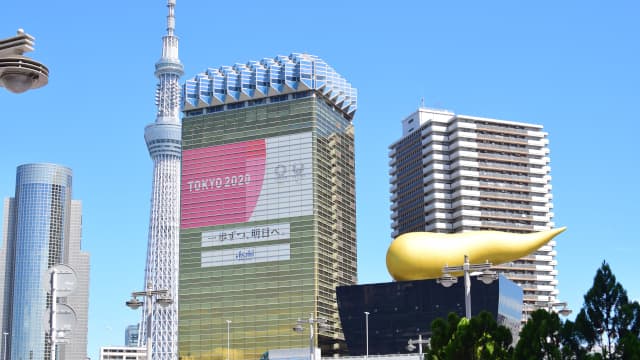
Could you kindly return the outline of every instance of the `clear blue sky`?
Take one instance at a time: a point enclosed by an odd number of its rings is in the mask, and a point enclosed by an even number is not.
[[[364,283],[389,281],[384,260],[390,237],[387,146],[401,136],[400,120],[418,108],[422,97],[427,107],[447,108],[455,113],[542,124],[549,131],[556,225],[569,227],[557,240],[560,297],[577,311],[598,267],[605,258],[631,297],[640,301],[640,283],[635,275],[640,247],[638,232],[640,162],[638,149],[640,89],[639,3],[632,1],[535,1],[400,1],[386,2],[325,1],[245,1],[177,0],[177,28],[186,80],[205,68],[306,51],[321,57],[359,88],[359,108],[355,117],[359,282]],[[91,253],[89,355],[96,360],[100,345],[122,345],[125,326],[137,322],[140,315],[123,305],[131,291],[143,288],[152,168],[143,138],[143,127],[155,119],[154,93],[156,81],[152,71],[160,53],[166,13],[165,0],[64,1],[4,0],[0,6],[0,38],[13,36],[19,27],[36,37],[36,51],[29,55],[50,67],[49,86],[19,95],[0,90],[0,196],[13,196],[16,166],[30,162],[56,162],[74,169],[74,198],[83,200],[83,247]]]

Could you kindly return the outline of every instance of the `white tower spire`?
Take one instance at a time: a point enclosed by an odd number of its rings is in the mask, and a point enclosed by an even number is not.
[[[176,0],[168,0],[167,33],[163,38],[162,56],[155,66],[155,74],[158,79],[158,83],[156,95],[157,113],[155,122],[145,128],[145,140],[154,166],[147,254],[145,273],[145,286],[154,290],[166,289],[173,302],[170,306],[164,307],[145,303],[144,315],[148,306],[152,306],[152,313],[150,321],[143,315],[140,339],[142,345],[146,344],[147,337],[151,338],[153,360],[176,360],[178,356],[178,259],[181,153],[180,93],[179,79],[183,74],[183,67],[178,57],[178,39],[174,34],[175,22],[174,11]]]

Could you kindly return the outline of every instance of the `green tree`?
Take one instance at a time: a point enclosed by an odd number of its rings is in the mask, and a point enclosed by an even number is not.
[[[581,335],[576,330],[575,323],[567,319],[564,323],[561,329],[561,339],[562,343],[561,352],[563,360],[583,360],[590,359],[585,348],[580,345],[584,342]]]
[[[575,321],[575,330],[579,338],[584,342],[589,353],[599,351],[603,360],[628,358],[632,360],[636,348],[635,344],[640,334],[640,307],[637,302],[629,302],[626,291],[616,279],[609,266],[605,261],[596,273],[592,288],[584,295],[584,304]]]
[[[534,360],[547,359],[558,360],[562,359],[560,347],[562,342],[562,325],[561,321],[556,313],[550,313],[543,309],[540,309],[533,312],[527,322],[523,327],[520,333],[520,338],[515,349],[515,359],[524,360]]]
[[[620,351],[621,359],[626,360],[640,360],[640,339],[636,336],[630,333],[628,333],[621,338],[618,344]]]
[[[436,360],[445,359],[445,349],[456,331],[458,325],[460,321],[460,317],[455,313],[451,312],[448,316],[446,322],[443,318],[438,318],[433,321],[431,325],[432,334],[430,340],[430,349],[427,350],[427,359],[431,359]]]
[[[449,314],[447,321],[438,318],[432,322],[432,335],[430,343],[431,347],[427,352],[426,359],[439,360],[495,360],[510,359],[512,351],[511,345],[512,341],[512,335],[506,327],[498,325],[489,312],[483,312],[469,320],[465,318],[460,319],[456,314]]]

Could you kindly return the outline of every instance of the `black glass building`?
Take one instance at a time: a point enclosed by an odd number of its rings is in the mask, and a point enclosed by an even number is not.
[[[465,313],[464,284],[461,277],[458,282],[447,289],[433,279],[360,285],[338,287],[336,291],[341,323],[350,356],[358,356],[366,354],[366,326],[365,312],[369,312],[368,321],[369,355],[407,353],[408,339],[417,339],[419,334],[426,338],[430,337],[431,322],[438,318],[446,318],[451,311],[463,317]],[[472,317],[483,311],[490,312],[499,323],[510,328],[515,339],[519,331],[522,308],[522,289],[513,282],[500,275],[499,280],[487,285],[472,277],[471,281]]]

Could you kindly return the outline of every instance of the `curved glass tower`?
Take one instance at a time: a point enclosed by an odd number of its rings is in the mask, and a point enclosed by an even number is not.
[[[162,56],[156,64],[155,74],[158,79],[158,87],[156,97],[158,107],[156,121],[145,128],[145,140],[154,165],[154,169],[146,268],[145,273],[145,285],[147,289],[166,290],[173,303],[167,307],[153,306],[150,327],[145,315],[142,319],[140,340],[144,343],[150,335],[152,346],[152,359],[157,360],[173,360],[177,358],[178,308],[178,255],[180,183],[181,155],[181,127],[179,115],[180,103],[180,88],[179,79],[183,72],[183,67],[178,57],[178,39],[174,34],[175,19],[174,14],[175,0],[168,0],[167,34],[163,38]]]
[[[44,358],[49,349],[45,342],[45,320],[48,297],[42,287],[42,279],[49,267],[63,262],[63,250],[66,238],[63,230],[68,220],[68,210],[71,198],[71,169],[51,164],[29,164],[18,167],[16,181],[16,230],[14,276],[12,303],[11,352],[11,359]],[[30,323],[29,328],[21,325],[25,323]],[[33,317],[43,321],[32,321]]]
[[[77,287],[73,295],[61,300],[72,306],[76,312],[78,320],[72,331],[71,345],[59,346],[57,359],[86,358],[86,339],[88,284],[88,254],[80,252],[80,203],[71,199],[72,172],[69,168],[54,164],[28,164],[17,167],[15,198],[5,200],[4,215],[4,240],[0,255],[0,312],[2,316],[2,332],[8,334],[2,338],[8,343],[3,345],[8,359],[51,359],[51,347],[48,341],[47,310],[51,305],[51,296],[46,293],[44,287],[47,283],[48,269],[57,264],[69,264],[77,271]]]

